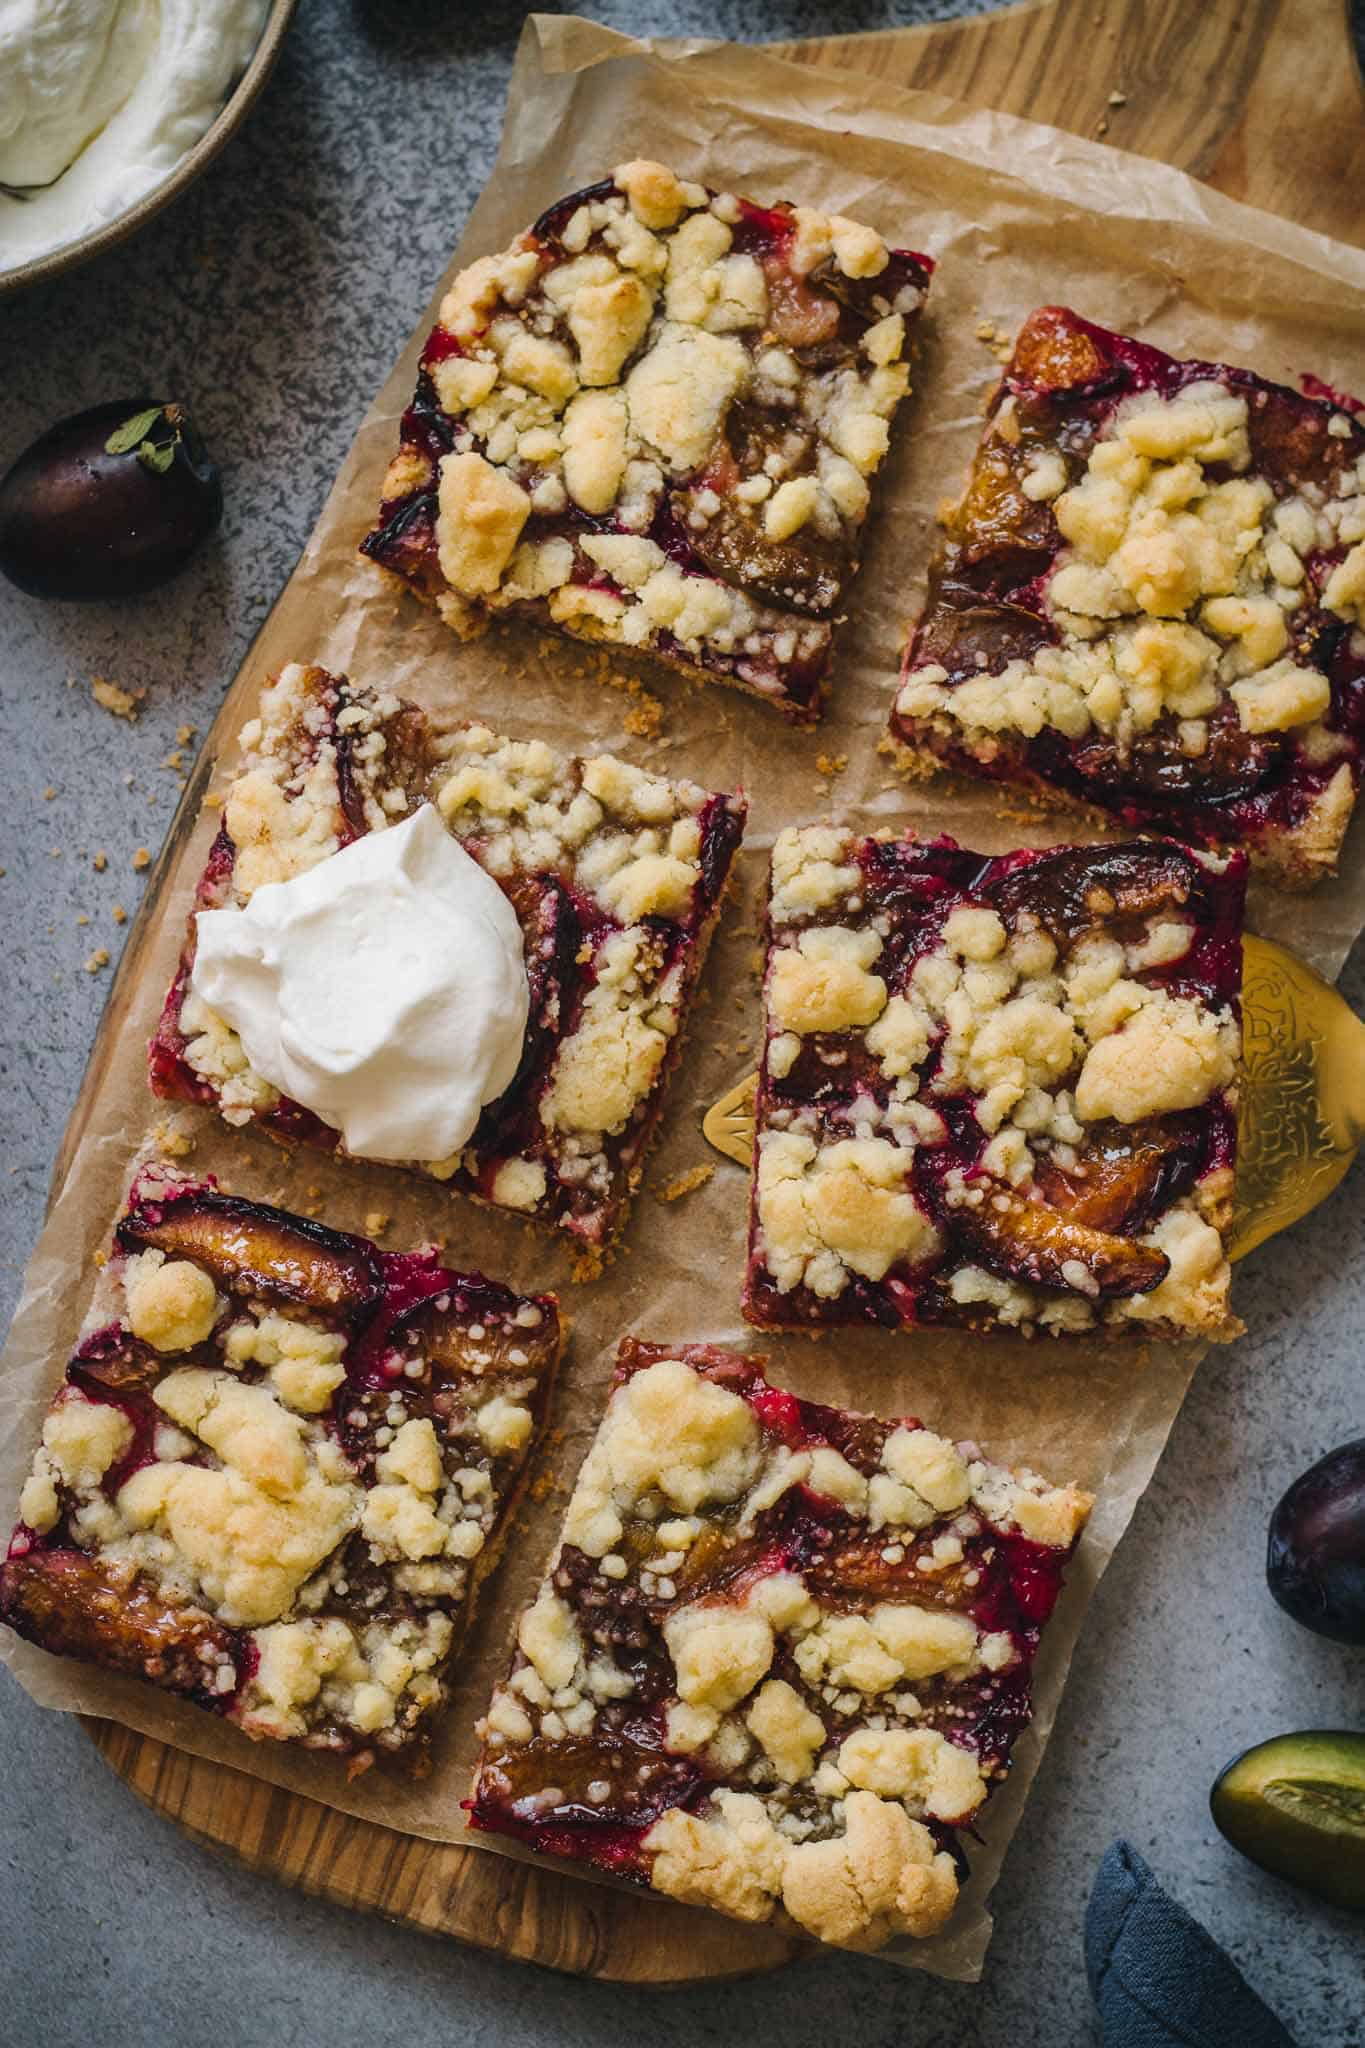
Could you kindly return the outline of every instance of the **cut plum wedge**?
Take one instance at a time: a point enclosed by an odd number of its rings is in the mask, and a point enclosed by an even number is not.
[[[435,1250],[397,1253],[153,1164],[137,1175],[87,1327],[47,1414],[0,1577],[0,1621],[43,1648],[141,1678],[221,1715],[249,1735],[333,1752],[361,1770],[380,1755],[422,1749],[449,1690],[449,1677],[482,1580],[492,1568],[545,1414],[561,1343],[557,1303],[444,1267]]]
[[[682,1900],[863,1950],[937,1932],[951,1916],[983,1808],[1030,1717],[1033,1666],[1071,1554],[1093,1504],[1086,1492],[993,1464],[975,1443],[955,1443],[908,1417],[886,1420],[800,1401],[767,1383],[761,1360],[702,1345],[663,1346],[626,1338],[597,1438],[580,1470],[556,1551],[536,1599],[522,1616],[511,1668],[482,1721],[483,1752],[470,1806],[472,1824]]]
[[[758,1091],[746,1318],[761,1326],[813,1330],[860,1321],[894,1329],[939,1323],[1028,1333],[1235,1336],[1225,1244],[1234,1187],[1244,857],[1218,857],[1159,841],[1064,847],[984,857],[953,844],[813,826],[788,828],[775,842],[764,989],[766,1037]]]

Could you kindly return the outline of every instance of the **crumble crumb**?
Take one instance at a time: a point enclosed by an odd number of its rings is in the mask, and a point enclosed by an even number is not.
[[[124,906],[120,904],[115,904],[112,908],[112,915],[116,923],[121,925],[127,921],[127,912]]]
[[[657,1199],[664,1203],[671,1203],[683,1198],[708,1182],[714,1175],[714,1166],[708,1163],[702,1163],[679,1175],[656,1192]]]
[[[574,1257],[570,1271],[571,1280],[578,1285],[590,1284],[600,1277],[604,1268],[604,1262],[600,1251],[591,1248]]]
[[[111,680],[96,674],[91,680],[91,690],[94,702],[112,715],[133,722],[139,714],[143,692],[129,692]]]
[[[191,724],[182,724],[177,728],[175,738],[177,747],[187,746],[194,738],[197,728]]]
[[[44,789],[42,793],[44,801],[53,801],[57,795],[57,791],[54,786],[50,785]]]
[[[194,1139],[167,1118],[159,1121],[153,1129],[153,1139],[162,1155],[172,1158],[185,1158],[194,1151]]]
[[[364,1228],[367,1234],[374,1239],[381,1236],[387,1229],[391,1220],[390,1213],[384,1210],[374,1209],[366,1213]]]
[[[1109,94],[1107,104],[1111,107],[1118,108],[1127,104],[1128,95],[1120,90],[1114,90]]]
[[[94,855],[92,864],[95,871],[101,873],[105,871],[108,865],[108,857],[104,851],[100,850]]]
[[[647,739],[655,737],[661,725],[663,714],[663,707],[660,701],[641,689],[637,700],[626,713],[623,719],[623,729],[632,736]]]
[[[132,857],[132,865],[135,870],[140,871],[145,870],[151,863],[151,854],[145,846],[139,846]]]
[[[844,754],[830,755],[823,752],[817,756],[816,764],[817,772],[822,776],[831,778],[845,771],[848,764],[848,756]]]
[[[79,926],[86,926],[91,922],[87,913],[80,913],[77,917],[76,921]]]
[[[84,962],[85,971],[92,975],[97,973],[109,964],[110,955],[107,949],[99,947]]]

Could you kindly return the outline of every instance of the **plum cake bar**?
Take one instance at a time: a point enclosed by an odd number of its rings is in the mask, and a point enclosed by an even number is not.
[[[765,1040],[757,1100],[746,1318],[761,1326],[818,1330],[836,1324],[1015,1326],[1028,1333],[1235,1336],[1225,1244],[1234,1188],[1244,855],[1220,856],[1152,840],[981,857],[945,839],[928,843],[819,825],[785,830],[774,847],[764,992]]]
[[[657,163],[635,162],[551,207],[502,253],[481,258],[454,279],[426,348],[366,551],[467,638],[510,610],[574,637],[642,651],[671,666],[754,693],[800,723],[819,717],[834,625],[859,556],[872,485],[889,447],[891,422],[909,386],[908,332],[929,285],[930,260],[886,245],[871,227],[799,206],[762,207],[681,179]]]
[[[470,1140],[449,1158],[413,1163],[454,1188],[511,1211],[556,1223],[592,1248],[611,1238],[641,1173],[746,815],[743,797],[651,775],[616,757],[564,758],[542,741],[510,739],[473,723],[437,740],[416,709],[315,668],[292,664],[263,693],[259,718],[242,730],[243,766],[227,792],[219,831],[195,900],[195,910],[246,904],[261,885],[299,877],[366,834],[384,830],[429,798],[456,839],[502,888],[521,925],[530,1009],[517,1070],[505,1092],[485,1106]],[[231,1124],[257,1123],[279,1139],[337,1147],[339,1134],[252,1069],[237,1035],[192,986],[197,929],[192,915],[186,945],[149,1055],[152,1086],[159,1095],[214,1104]]]
[[[1365,426],[1329,397],[1306,396],[1227,365],[1183,360],[1051,306],[1027,320],[998,388],[964,497],[950,516],[931,571],[928,602],[908,652],[891,722],[892,744],[912,773],[944,765],[1098,809],[1121,822],[1211,847],[1242,846],[1283,885],[1306,886],[1334,870],[1361,778],[1365,723]]]
[[[225,1718],[249,1735],[345,1755],[353,1772],[385,1752],[421,1752],[447,1693],[447,1674],[511,1513],[545,1410],[561,1344],[557,1302],[444,1268],[434,1251],[386,1254],[365,1239],[238,1197],[159,1165],[142,1169],[118,1227],[89,1322],[46,1418],[0,1578],[0,1620],[42,1648],[140,1678]]]
[[[472,1825],[745,1921],[777,1921],[837,1945],[871,1950],[895,1935],[928,1936],[951,1916],[967,1859],[964,1842],[1030,1717],[1032,1669],[1068,1560],[1093,1503],[1087,1494],[991,1463],[975,1443],[954,1443],[909,1419],[887,1421],[798,1400],[766,1382],[760,1360],[698,1344],[671,1348],[625,1339],[599,1434],[579,1474],[558,1547],[536,1600],[521,1618],[510,1674],[489,1705],[471,1808]]]

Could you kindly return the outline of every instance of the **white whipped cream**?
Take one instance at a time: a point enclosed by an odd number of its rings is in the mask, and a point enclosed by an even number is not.
[[[447,1159],[469,1140],[484,1106],[510,1086],[519,1062],[530,1005],[521,927],[504,893],[446,829],[429,803],[400,824],[368,834],[289,881],[261,885],[244,907],[199,912],[192,988],[237,1033],[253,1070],[339,1131],[354,1155],[388,1161]]]
[[[116,218],[164,179],[209,127],[260,38],[269,0],[0,0],[0,183],[26,191],[21,200],[0,193],[0,269],[16,267]]]

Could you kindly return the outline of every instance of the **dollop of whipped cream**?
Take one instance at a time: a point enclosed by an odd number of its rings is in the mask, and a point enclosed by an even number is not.
[[[470,1139],[483,1106],[508,1088],[519,1063],[530,1006],[521,927],[504,893],[449,833],[429,803],[400,824],[370,833],[291,880],[259,886],[245,907],[198,912],[192,989],[235,1030],[254,1071],[340,1132],[350,1153],[387,1162],[446,1159]]]
[[[211,125],[260,39],[269,0],[0,0],[0,185],[20,189],[22,199],[0,193],[0,271],[16,267],[113,220],[162,182]]]

